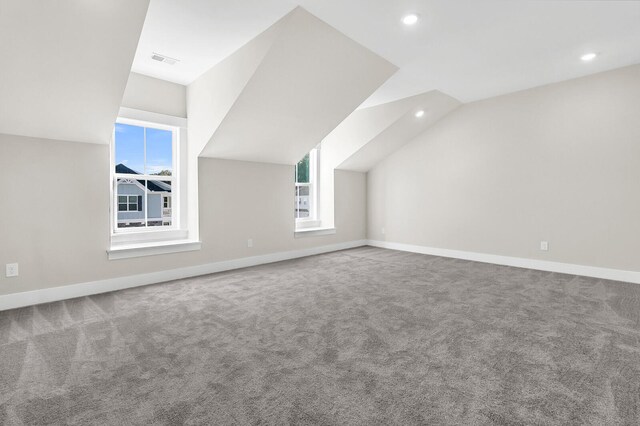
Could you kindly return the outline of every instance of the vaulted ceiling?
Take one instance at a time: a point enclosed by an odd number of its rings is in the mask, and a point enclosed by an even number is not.
[[[130,70],[188,86],[189,143],[191,155],[291,164],[324,138],[328,157],[336,168],[364,171],[462,103],[640,62],[640,1],[611,1],[395,0],[242,0],[141,0],[78,1],[0,0],[0,56],[4,59],[0,72],[0,133],[95,143],[108,143]],[[180,60],[174,66],[150,59],[155,52]],[[409,12],[420,16],[416,26],[403,26],[400,18]],[[585,52],[597,52],[597,58],[587,63],[579,59]],[[426,112],[420,120],[413,115],[418,107]]]
[[[431,91],[395,101],[370,107],[358,109],[331,132],[322,142],[322,158],[324,162],[329,162],[329,168],[366,172],[376,164],[424,131],[462,104],[459,101],[438,91]]]
[[[66,1],[17,0],[0,0],[0,93],[0,133],[93,143],[108,143],[123,95],[150,0]]]
[[[262,32],[298,5],[346,35],[399,67],[399,71],[371,96],[363,106],[379,104],[434,90],[438,90],[464,102],[480,99],[620,67],[640,62],[640,2],[607,0],[544,1],[534,0],[392,0],[188,0],[152,0],[134,63],[134,71],[187,85]],[[176,65],[170,66],[151,60],[152,51],[180,59]],[[401,19],[406,13],[417,13],[421,19],[412,27],[402,26]],[[597,60],[587,63],[580,62],[580,55],[590,51],[599,53]]]
[[[294,164],[345,119],[372,93],[397,70],[395,66],[352,40],[301,8],[296,8],[263,33],[200,77],[188,87],[188,108],[192,143],[204,143],[200,156],[239,160]]]

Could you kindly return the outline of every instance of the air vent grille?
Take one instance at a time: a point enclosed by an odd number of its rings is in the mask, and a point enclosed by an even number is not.
[[[171,65],[177,64],[176,63],[180,60],[173,58],[153,52],[151,58],[151,59]]]

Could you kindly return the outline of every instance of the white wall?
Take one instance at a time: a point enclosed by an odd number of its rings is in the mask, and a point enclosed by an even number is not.
[[[187,117],[186,94],[186,86],[135,73],[130,73],[122,101],[122,106],[129,108],[185,118]]]
[[[346,36],[300,7],[296,8],[246,45],[190,85],[189,90],[189,110],[191,117],[199,122],[200,114],[205,113],[205,123],[196,124],[192,133],[199,146],[198,129],[212,128],[213,132],[200,155],[204,157],[294,165],[398,70],[396,66]],[[252,74],[241,87],[235,86],[246,78],[247,64],[254,64]],[[225,87],[220,97],[219,91],[204,93],[203,88]],[[237,88],[241,89],[229,105],[227,98]],[[231,70],[233,78],[214,81]],[[216,126],[220,111],[228,106],[228,110]],[[195,91],[199,92],[196,99],[191,96]],[[194,109],[200,103],[199,115]],[[207,95],[215,102],[207,102]]]
[[[368,172],[368,235],[370,239],[440,248],[544,260],[618,269],[640,271],[640,64],[604,73],[476,102],[462,106]],[[550,241],[549,252],[539,251],[540,240]]]
[[[0,57],[2,61],[0,68],[0,133],[102,144],[108,144],[134,57],[150,0],[110,0],[106,2],[79,1],[45,2],[34,0],[4,1],[0,1]]]
[[[219,261],[365,239],[366,228],[366,177],[362,173],[336,172],[336,234],[294,239],[294,215],[293,166],[274,165],[200,158],[199,170],[200,186],[200,234],[203,250],[197,251],[109,261],[106,252],[109,245],[109,146],[47,140],[0,134],[0,218],[0,265],[17,261],[20,266],[20,277],[6,278],[0,273],[0,295],[211,263]],[[247,238],[254,238],[254,248],[247,248]]]

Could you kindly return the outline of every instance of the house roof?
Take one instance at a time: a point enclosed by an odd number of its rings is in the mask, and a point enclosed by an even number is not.
[[[148,180],[150,181],[142,180],[136,180],[140,185],[144,187],[146,186],[150,191],[155,192],[171,192],[171,185],[169,182],[161,181],[160,180],[156,181]],[[138,175],[141,174],[128,167],[122,164],[117,164],[115,168],[115,172],[121,174],[127,174]],[[157,176],[161,179],[163,176]]]

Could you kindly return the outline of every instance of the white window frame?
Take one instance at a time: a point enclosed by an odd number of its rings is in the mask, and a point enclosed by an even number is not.
[[[171,217],[171,226],[162,225],[158,226],[148,226],[148,199],[149,195],[148,184],[144,189],[143,201],[144,222],[145,226],[118,228],[118,195],[117,188],[118,180],[145,181],[162,181],[171,183],[171,191],[179,197],[179,192],[178,177],[180,172],[177,159],[179,150],[179,133],[177,127],[163,124],[129,118],[119,117],[116,121],[117,124],[122,124],[143,127],[145,136],[144,153],[144,169],[146,172],[146,129],[149,128],[170,131],[172,135],[172,176],[164,176],[141,174],[121,174],[115,172],[115,139],[116,135],[115,130],[115,126],[112,134],[110,163],[111,167],[112,202],[111,227],[112,237],[119,234],[136,234],[161,231],[174,230],[178,229],[178,222],[179,204],[176,205],[177,208],[172,208]]]
[[[137,122],[131,124],[152,127],[167,126],[177,130],[173,152],[174,169],[172,174],[175,179],[175,185],[172,185],[172,209],[176,212],[171,226],[158,226],[141,228],[132,228],[124,232],[114,233],[114,221],[117,205],[112,201],[117,201],[114,191],[115,158],[114,153],[114,139],[110,151],[109,195],[110,239],[110,245],[107,250],[108,260],[114,260],[145,256],[200,250],[201,246],[198,235],[197,222],[197,194],[188,183],[193,178],[193,172],[189,169],[191,162],[188,151],[187,119],[179,117],[131,108],[121,107],[118,115],[120,120],[131,120]],[[153,176],[153,180],[159,181],[166,180],[161,176]],[[197,185],[197,180],[193,180],[191,185]]]
[[[296,189],[304,186],[309,187],[309,196],[310,204],[309,217],[305,218],[301,218],[295,217],[295,224],[296,229],[313,228],[319,227],[321,222],[319,218],[319,189],[320,151],[320,144],[309,152],[309,183],[297,183],[297,169],[295,169],[295,176],[294,184]]]
[[[187,156],[186,136],[187,120],[183,118],[128,108],[120,108],[118,122],[141,126],[171,129],[175,130],[173,141],[173,178],[175,183],[172,183],[172,226],[162,226],[121,228],[115,233],[117,218],[117,192],[114,187],[115,180],[115,128],[112,137],[110,149],[110,172],[109,176],[110,200],[109,205],[110,215],[110,247],[107,251],[110,259],[142,256],[155,253],[151,248],[156,245],[164,245],[171,243],[177,251],[181,251],[177,244],[198,242],[197,231],[193,232],[189,230],[187,191],[186,179],[187,167]],[[160,181],[165,180],[166,176],[158,176],[152,175],[152,180]],[[139,179],[143,179],[145,175],[134,175]]]

